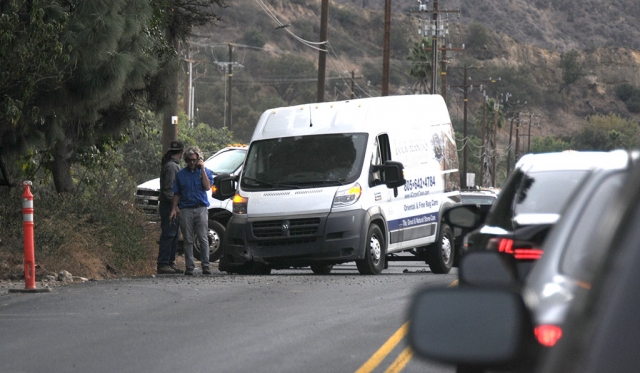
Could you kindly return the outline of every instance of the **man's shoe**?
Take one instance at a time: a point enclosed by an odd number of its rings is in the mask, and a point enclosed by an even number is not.
[[[207,275],[211,274],[211,272],[209,268],[210,267],[202,267],[202,273],[206,275]]]
[[[194,269],[188,269],[188,268],[184,271],[184,275],[187,276],[192,276],[194,275],[193,270]]]
[[[177,266],[178,265],[172,264],[169,266],[175,271],[173,272],[178,273],[180,274],[184,272],[184,270]]]
[[[157,269],[157,274],[174,274],[176,273],[174,269],[168,265],[159,265]]]

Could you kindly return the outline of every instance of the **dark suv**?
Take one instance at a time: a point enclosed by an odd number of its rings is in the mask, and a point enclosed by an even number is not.
[[[640,317],[640,299],[637,295],[640,284],[640,245],[640,170],[637,152],[631,152],[627,169],[598,169],[573,197],[561,220],[552,230],[544,245],[545,253],[530,274],[522,292],[510,282],[509,257],[499,253],[476,251],[464,257],[459,272],[460,277],[484,282],[475,286],[463,286],[467,281],[460,281],[461,286],[450,289],[425,289],[417,293],[410,308],[409,344],[417,356],[457,365],[457,372],[511,371],[516,372],[635,372],[640,365]],[[548,322],[560,324],[542,333],[539,327]],[[451,328],[451,324],[462,324],[466,328]],[[542,346],[556,346],[545,350]]]
[[[594,170],[602,168],[621,168],[627,166],[628,154],[623,151],[601,152],[584,152],[568,151],[556,153],[530,154],[522,157],[509,177],[505,182],[497,199],[485,218],[481,209],[473,205],[457,206],[447,211],[444,218],[451,226],[472,231],[463,238],[462,254],[472,250],[491,250],[513,255],[517,262],[518,277],[523,281],[531,267],[542,255],[542,245],[550,229],[558,220],[570,197],[582,184]]]

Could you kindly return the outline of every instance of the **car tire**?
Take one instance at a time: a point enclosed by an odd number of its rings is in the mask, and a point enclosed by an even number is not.
[[[208,223],[208,233],[207,231],[209,246],[209,262],[212,263],[219,260],[223,253],[222,246],[225,231],[225,227],[217,221],[213,220],[209,220]],[[196,260],[201,260],[201,251],[198,244],[199,240],[195,239],[193,250],[193,255]]]
[[[445,274],[449,273],[454,264],[455,250],[453,231],[451,229],[448,225],[442,223],[440,237],[438,243],[430,247],[427,253],[427,258],[426,262],[429,266],[432,272],[436,274]]]
[[[378,225],[372,224],[368,230],[367,238],[365,242],[365,255],[364,259],[356,260],[356,265],[360,274],[365,275],[376,275],[381,273],[385,266],[386,252],[386,241]]]

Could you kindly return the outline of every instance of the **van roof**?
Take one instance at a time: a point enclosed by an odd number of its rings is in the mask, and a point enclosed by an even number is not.
[[[426,126],[451,123],[448,111],[441,95],[401,95],[358,99],[332,102],[315,103],[270,109],[265,111],[258,122],[252,139],[272,138],[315,134],[361,132],[383,132],[401,125],[403,129],[417,128]]]
[[[522,157],[516,164],[516,168],[521,168],[527,172],[548,171],[575,170],[587,170],[599,168],[608,169],[617,169],[629,166],[630,155],[627,151],[621,150],[608,151],[610,152],[598,151],[569,151],[549,153],[528,154]]]

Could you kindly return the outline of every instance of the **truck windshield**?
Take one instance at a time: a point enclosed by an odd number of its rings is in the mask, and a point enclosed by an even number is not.
[[[238,169],[242,164],[244,160],[246,153],[246,149],[231,149],[226,151],[218,153],[206,160],[205,165],[210,170],[215,173],[232,173]]]
[[[339,185],[355,181],[361,173],[368,135],[364,133],[350,133],[279,138],[255,141],[251,144],[243,172],[241,183],[242,188],[246,190],[255,190],[307,188],[330,185]]]

